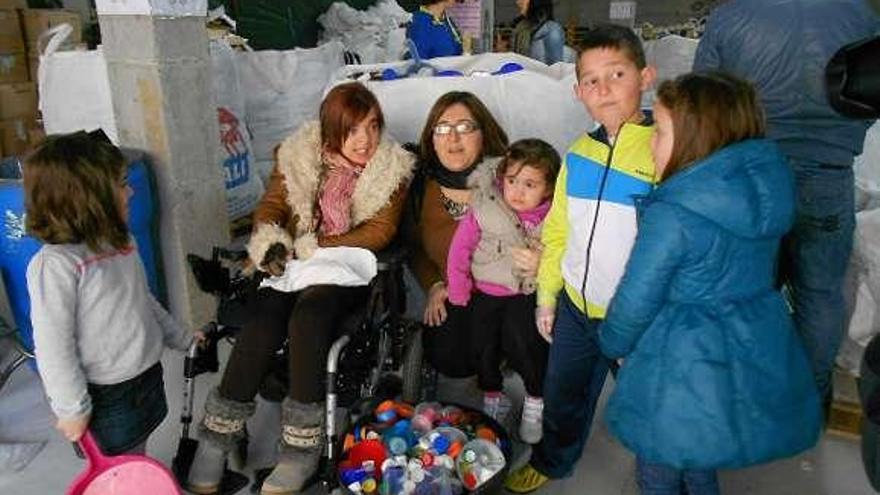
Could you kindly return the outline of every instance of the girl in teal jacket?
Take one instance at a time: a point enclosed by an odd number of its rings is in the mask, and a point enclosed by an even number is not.
[[[637,456],[638,479],[644,495],[678,494],[685,484],[690,495],[719,494],[714,469],[741,467],[795,454],[815,444],[820,430],[820,408],[809,364],[781,294],[774,287],[775,268],[780,239],[791,228],[794,216],[794,185],[791,172],[775,145],[764,139],[764,119],[754,90],[748,83],[721,73],[688,74],[660,85],[654,109],[656,130],[651,144],[660,185],[640,201],[637,239],[625,273],[600,330],[600,347],[609,358],[624,358],[617,384],[605,413],[612,433]]]

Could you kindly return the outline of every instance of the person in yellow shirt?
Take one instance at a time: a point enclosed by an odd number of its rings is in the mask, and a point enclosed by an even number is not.
[[[576,65],[577,80],[575,94],[599,125],[596,129],[579,137],[569,148],[556,183],[553,202],[542,231],[544,249],[539,267],[536,318],[539,331],[551,344],[544,386],[543,440],[535,446],[529,463],[509,476],[505,486],[514,493],[528,493],[544,485],[549,479],[569,476],[586,443],[596,406],[611,361],[601,354],[598,339],[598,328],[623,273],[636,235],[636,200],[651,191],[655,181],[654,164],[651,155],[652,115],[640,108],[641,93],[652,85],[657,72],[647,64],[640,40],[629,28],[604,24],[587,33],[579,52]]]

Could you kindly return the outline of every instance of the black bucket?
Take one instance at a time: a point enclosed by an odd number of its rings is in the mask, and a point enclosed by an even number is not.
[[[503,493],[503,486],[512,458],[513,451],[510,437],[502,425],[492,418],[475,409],[455,403],[441,403],[442,406],[453,406],[461,410],[467,416],[475,419],[472,423],[487,427],[492,430],[497,439],[496,443],[505,457],[505,464],[503,468],[494,474],[491,478],[472,490],[464,489],[462,493],[469,494],[481,494],[490,495]],[[354,432],[367,427],[376,425],[378,422],[375,415],[371,413],[360,418],[346,434],[354,436]],[[349,495],[362,495],[363,491],[359,493],[351,490],[346,486],[337,465],[336,474],[338,483],[343,493]],[[349,450],[340,457],[342,462],[347,461]],[[377,489],[376,494],[385,493]],[[469,437],[469,441],[476,437]]]

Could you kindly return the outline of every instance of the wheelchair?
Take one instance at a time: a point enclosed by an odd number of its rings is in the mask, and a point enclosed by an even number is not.
[[[323,481],[328,490],[335,486],[334,466],[340,450],[336,411],[339,406],[347,411],[347,419],[352,423],[384,400],[400,396],[404,401],[417,402],[432,389],[422,387],[423,383],[435,383],[423,365],[420,323],[405,318],[406,292],[403,281],[403,272],[406,252],[399,248],[392,248],[377,254],[377,275],[369,284],[368,299],[361,309],[347,316],[341,323],[345,332],[331,345],[326,362],[326,447]],[[193,417],[192,399],[195,378],[203,373],[220,371],[217,344],[223,340],[234,340],[236,333],[247,321],[248,302],[257,289],[262,278],[260,274],[249,275],[244,268],[247,252],[214,247],[210,260],[190,254],[187,259],[199,289],[218,298],[217,318],[203,328],[207,338],[205,343],[192,345],[185,358],[181,445],[173,463],[174,471],[181,481],[185,481],[196,445],[189,432]],[[287,392],[287,342],[277,352],[272,367],[260,387],[259,394],[268,401],[281,402]],[[236,451],[242,465],[246,464],[247,443],[247,439]],[[268,473],[257,472],[256,487]]]

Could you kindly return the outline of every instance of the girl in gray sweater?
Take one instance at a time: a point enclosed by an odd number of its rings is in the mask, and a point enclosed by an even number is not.
[[[25,163],[24,176],[28,233],[45,244],[28,265],[27,276],[37,363],[51,408],[57,417],[56,427],[71,441],[77,441],[89,427],[105,454],[142,453],[149,434],[160,424],[167,412],[160,359],[164,346],[185,350],[193,337],[172,318],[149,293],[145,272],[126,223],[131,188],[127,185],[125,161],[121,152],[99,132],[49,136]]]

